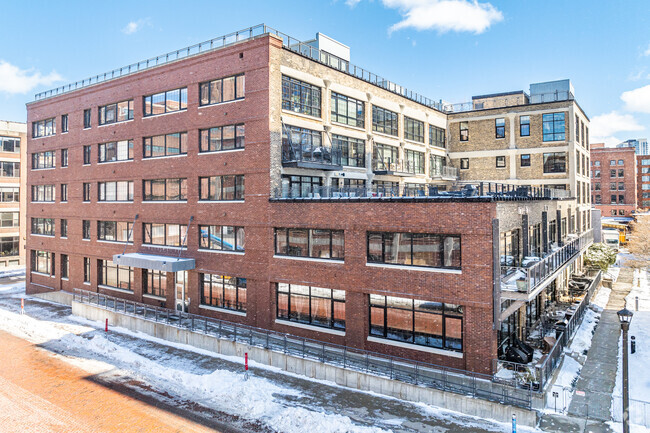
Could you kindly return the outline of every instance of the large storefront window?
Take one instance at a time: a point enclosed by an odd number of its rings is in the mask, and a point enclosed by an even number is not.
[[[99,285],[101,285],[124,290],[132,291],[134,278],[133,277],[133,268],[124,266],[120,266],[109,260],[99,260]]]
[[[345,330],[345,291],[294,284],[277,283],[277,319],[334,329]]]
[[[442,235],[422,233],[367,232],[367,263],[379,263],[401,265],[461,269],[461,236]]]
[[[50,275],[54,275],[54,265],[55,253],[37,250],[31,250],[31,271]]]
[[[201,294],[201,304],[203,305],[227,309],[242,312],[246,312],[246,279],[232,276],[212,274],[200,274]]]
[[[155,270],[143,269],[143,293],[155,296],[166,297],[166,272],[162,271]]]
[[[463,320],[463,307],[458,305],[378,295],[370,295],[370,335],[381,338],[420,345],[462,352],[463,344],[462,324]]]
[[[344,256],[344,230],[287,228],[275,228],[275,254],[284,256],[318,258],[343,260]]]

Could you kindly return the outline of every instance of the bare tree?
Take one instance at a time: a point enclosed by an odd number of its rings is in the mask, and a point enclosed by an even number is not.
[[[639,268],[646,268],[650,263],[650,215],[638,215],[636,221],[631,223],[631,238],[627,246],[628,250],[636,259],[625,261],[629,266]]]

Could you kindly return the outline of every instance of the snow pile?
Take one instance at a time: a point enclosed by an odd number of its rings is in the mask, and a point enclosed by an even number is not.
[[[24,282],[20,282],[20,283],[4,285],[0,286],[0,292],[4,295],[23,293],[24,295],[25,289],[25,284]]]
[[[610,266],[607,271],[603,274],[603,278],[607,278],[611,279],[614,284],[617,280],[620,273],[621,268],[617,266]]]
[[[582,322],[575,334],[572,342],[568,349],[571,352],[579,354],[585,354],[590,349],[596,326],[601,315],[590,308],[587,308],[583,316]]]
[[[636,299],[638,296],[639,304],[639,311],[650,311],[650,287],[648,283],[647,271],[643,270],[635,269],[634,272],[632,288],[630,292],[626,297],[626,308],[633,311],[636,311]]]
[[[609,301],[609,298],[611,293],[611,289],[602,285],[600,287],[594,296],[591,301],[591,305],[595,308],[600,312],[605,309]]]

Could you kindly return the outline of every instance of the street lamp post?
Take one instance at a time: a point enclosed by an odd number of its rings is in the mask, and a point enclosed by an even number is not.
[[[631,320],[633,315],[633,311],[631,311],[624,308],[617,313],[621,325],[623,340],[623,358],[622,362],[623,366],[623,379],[622,377],[623,393],[622,399],[623,401],[623,412],[622,416],[623,420],[623,433],[629,433],[629,394],[628,371],[628,333]]]

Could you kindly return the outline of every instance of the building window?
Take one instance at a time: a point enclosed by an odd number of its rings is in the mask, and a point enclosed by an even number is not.
[[[618,161],[618,165],[624,165],[624,160],[620,159]]]
[[[285,126],[282,130],[282,163],[299,161],[304,162],[311,162],[329,165],[341,165],[341,156],[339,150],[323,144],[322,139],[322,132],[293,126]]]
[[[367,232],[367,263],[379,263],[397,265],[461,269],[461,237],[456,235],[441,235],[424,233]]]
[[[373,170],[398,171],[402,170],[398,165],[399,160],[398,155],[399,149],[396,147],[375,142],[373,160]]]
[[[32,122],[32,137],[36,138],[55,135],[56,133],[56,120],[53,116],[53,118],[46,119],[36,122]]]
[[[209,129],[200,130],[200,145],[199,152],[213,152],[237,149],[243,149],[245,146],[245,124],[237,124],[218,127],[214,127]]]
[[[650,176],[642,176],[642,182],[650,182]]]
[[[55,168],[56,164],[56,151],[45,151],[45,152],[32,153],[32,170],[41,169]]]
[[[495,119],[495,137],[498,138],[505,138],[505,118],[499,118]]]
[[[599,170],[594,170],[593,174],[594,176],[592,177],[596,178],[600,178],[601,176],[601,171]]]
[[[615,191],[617,189],[617,185],[616,182],[610,182],[610,189],[611,191]]]
[[[183,178],[171,178],[167,179],[143,180],[143,201],[187,201],[187,179]]]
[[[31,271],[34,272],[50,275],[54,275],[54,265],[55,253],[37,250],[31,250]]]
[[[282,175],[283,189],[283,196],[285,186],[286,184],[287,192],[286,196],[291,197],[310,197],[315,193],[319,192],[322,185],[322,178],[314,176],[294,176]]]
[[[122,161],[133,160],[133,140],[125,140],[123,141],[103,143],[98,145],[98,162],[100,163]]]
[[[616,164],[616,160],[610,160],[610,166],[615,166]]]
[[[243,312],[246,312],[247,297],[246,288],[246,279],[238,277],[214,274],[200,273],[201,293],[201,304],[203,305]]]
[[[199,235],[200,241],[199,248],[203,249],[227,251],[245,251],[245,229],[242,227],[227,226],[207,225],[199,225]]]
[[[91,145],[84,145],[83,148],[83,163],[84,165],[88,165],[91,164]]]
[[[332,136],[333,148],[340,154],[341,164],[345,166],[360,167],[365,167],[365,140],[358,139],[334,134]]]
[[[531,163],[531,161],[530,154],[522,154],[520,158],[520,163],[521,167],[530,167]]]
[[[372,110],[372,130],[376,132],[382,133],[394,136],[398,136],[398,114],[389,110],[378,107],[373,105]]]
[[[396,297],[376,295],[369,295],[370,305],[370,335],[376,337],[424,346],[432,347],[460,352],[463,350],[463,307],[459,305],[425,301]]]
[[[610,169],[610,176],[611,178],[615,178],[616,176],[616,169],[612,169],[611,171]]]
[[[620,204],[624,204],[625,202],[625,195],[618,195],[618,203]]]
[[[618,185],[618,189],[619,191],[624,190],[625,190],[625,183],[623,182],[619,182]]]
[[[219,201],[240,200],[244,200],[244,175],[226,175],[222,176],[199,177],[199,201]]]
[[[445,138],[445,129],[441,128],[431,125],[429,125],[429,145],[444,148],[446,147]]]
[[[55,236],[55,224],[53,218],[31,218],[31,233],[33,234],[49,236]],[[5,218],[4,213],[2,213],[2,227],[6,227],[4,224]],[[18,224],[18,214],[16,211],[16,219],[15,224]]]
[[[404,116],[404,138],[410,140],[422,143],[424,143],[424,122],[420,121]]]
[[[406,163],[405,171],[409,173],[418,174],[424,174],[425,170],[425,153],[407,149],[404,152]]]
[[[13,153],[20,153],[20,138],[14,137],[6,137],[0,136],[0,151],[4,152]]]
[[[496,168],[505,168],[506,166],[506,160],[505,156],[497,156],[496,159]]]
[[[68,165],[68,149],[61,149],[61,167],[67,167]]]
[[[143,223],[143,244],[152,245],[156,245],[178,247],[185,245],[186,238],[187,226],[178,224],[167,224]]]
[[[183,154],[187,154],[187,132],[176,133],[147,137],[143,138],[143,158],[154,158],[158,157],[179,155]]]
[[[345,291],[332,289],[293,284],[277,283],[277,319],[334,329],[345,330]]]
[[[245,76],[242,74],[202,83],[199,85],[200,101],[200,105],[202,106],[243,99],[245,96]]]
[[[132,233],[132,223],[128,222],[110,221],[97,221],[97,239],[103,241],[126,242],[133,242]]]
[[[145,96],[143,97],[144,113],[144,117],[179,111],[187,109],[187,87]]]
[[[287,228],[275,228],[275,255],[297,257],[331,259],[340,260],[344,259],[344,230]]]
[[[55,185],[32,185],[32,202],[55,202]]]
[[[624,169],[619,169],[618,172],[618,176],[619,178],[623,178],[624,176]]]
[[[68,223],[67,219],[61,219],[60,222],[60,234],[61,238],[67,238],[67,233]]]
[[[530,136],[530,116],[520,116],[520,136]]]
[[[133,181],[115,181],[111,182],[98,182],[98,201],[133,201]]]
[[[20,202],[20,194],[19,192],[20,188],[16,187],[0,187],[0,202],[6,203],[9,202]]]
[[[567,154],[564,152],[557,152],[553,153],[543,153],[543,161],[544,173],[566,173],[566,164]]]
[[[142,270],[143,282],[143,293],[146,294],[166,298],[166,285],[167,284],[166,277],[167,272],[156,270],[144,269]]]
[[[460,134],[460,141],[468,141],[469,139],[469,135],[468,122],[459,122]]]
[[[594,183],[594,190],[598,190],[597,191],[601,190],[601,184],[599,183]]]
[[[69,277],[69,256],[66,254],[61,254],[61,278],[68,279]]]
[[[624,209],[619,209],[618,211],[618,215],[620,216],[624,216],[625,214],[625,213]]]
[[[601,195],[595,195],[595,204],[601,204]]]
[[[134,273],[133,268],[115,264],[115,263],[110,260],[99,260],[99,284],[105,286],[130,291],[132,291],[132,285],[134,280],[133,275]]]
[[[321,117],[321,91],[320,87],[283,75],[282,78],[282,109],[317,117]]]
[[[642,159],[641,164],[644,165],[650,165],[650,159]]]
[[[20,162],[10,162],[4,161],[0,163],[0,177],[20,177]]]
[[[435,155],[431,154],[430,157],[430,168],[429,177],[441,177],[443,174],[443,169],[446,165],[446,161],[445,157]]]
[[[579,124],[580,124],[578,115],[576,113],[575,118],[575,139],[578,143],[580,140],[580,131]]]
[[[85,109],[84,112],[84,129],[92,127],[91,126],[91,109]]]
[[[99,119],[98,124],[101,125],[125,121],[133,119],[133,100],[129,100],[98,107],[98,115]]]
[[[89,284],[90,284],[91,276],[91,263],[90,258],[86,257],[84,257],[84,278],[83,282]]]
[[[614,216],[618,215],[617,214],[617,210],[616,209],[612,209],[611,211],[611,215]]]
[[[565,141],[565,115],[564,111],[559,113],[551,113],[542,115],[543,127],[543,141]]]
[[[4,228],[17,227],[19,226],[19,212],[0,212],[0,227]]]
[[[64,133],[68,132],[68,114],[65,114],[61,116],[61,132]]]
[[[91,198],[91,183],[83,183],[83,201],[86,202],[90,202]]]
[[[67,202],[68,200],[68,185],[66,184],[62,184],[60,185],[61,191],[61,199],[60,197],[61,202]]]
[[[460,169],[469,169],[469,158],[461,158],[460,161]]]
[[[82,223],[82,239],[86,240],[90,240],[90,221],[88,220],[83,220]]]
[[[346,125],[354,127],[363,128],[365,127],[365,106],[363,102],[344,95],[333,92],[331,92],[331,118],[332,122],[340,123]]]

